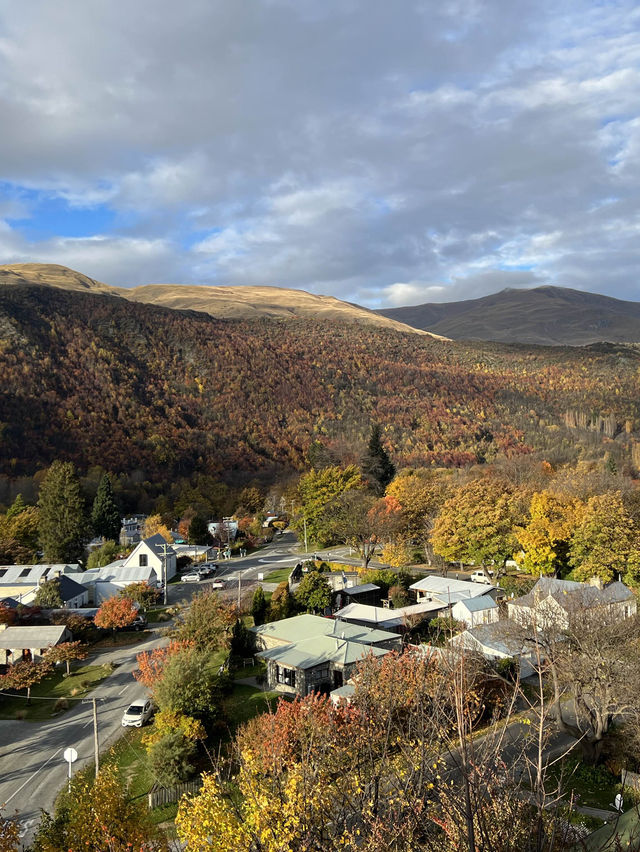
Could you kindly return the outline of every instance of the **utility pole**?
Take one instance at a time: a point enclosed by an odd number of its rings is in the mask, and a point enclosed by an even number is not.
[[[94,733],[94,750],[95,772],[95,778],[98,779],[99,769],[99,748],[98,725],[97,703],[97,699],[94,697],[92,701]]]
[[[307,531],[306,515],[303,508],[303,520],[304,540],[305,554],[308,553]],[[295,503],[293,499],[291,499],[292,514],[294,514],[295,508]]]
[[[167,594],[167,556],[168,546],[166,543],[162,545],[163,550],[162,565],[162,571],[163,575],[162,579],[163,587],[163,602],[166,607],[168,601]]]

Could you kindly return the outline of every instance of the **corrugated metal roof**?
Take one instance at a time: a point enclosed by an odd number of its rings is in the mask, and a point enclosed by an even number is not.
[[[67,632],[67,628],[63,624],[53,626],[11,626],[0,632],[0,648],[6,650],[17,649],[40,648],[58,644]]]
[[[458,603],[470,612],[476,612],[490,609],[497,608],[497,603],[489,596],[485,596],[481,597],[461,600],[456,603]]]
[[[282,665],[294,668],[305,669],[312,668],[322,664],[331,662],[342,666],[355,663],[369,654],[382,657],[390,651],[363,643],[331,636],[317,636],[288,645],[275,647],[258,653],[257,656],[263,659],[273,660]]]
[[[373,629],[363,626],[307,614],[297,616],[251,628],[252,632],[262,636],[269,637],[292,643],[314,637],[331,635],[340,636],[346,639],[371,644],[397,639],[397,635],[386,631]]]
[[[423,593],[429,593],[447,603],[482,596],[495,590],[496,586],[468,581],[457,580],[437,575],[430,575],[412,584],[410,588]]]

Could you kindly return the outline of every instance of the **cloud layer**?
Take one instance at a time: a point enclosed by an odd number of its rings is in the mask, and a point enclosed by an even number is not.
[[[249,3],[214,0],[59,1],[0,4],[0,263],[40,260],[66,264],[108,283],[125,286],[154,282],[278,285],[325,293],[374,307],[475,297],[506,287],[552,283],[636,300],[640,249],[640,8],[629,0],[598,4],[565,0],[397,0],[253,0]]]

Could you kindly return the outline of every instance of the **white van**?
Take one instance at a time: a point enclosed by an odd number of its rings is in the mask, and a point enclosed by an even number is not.
[[[493,580],[492,579],[494,572],[489,569],[484,570],[480,569],[473,572],[470,576],[471,583],[472,582],[488,584],[492,584]]]

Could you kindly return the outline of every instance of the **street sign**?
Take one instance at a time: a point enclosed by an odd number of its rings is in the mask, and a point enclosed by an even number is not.
[[[63,754],[64,758],[67,762],[72,763],[76,761],[78,757],[77,751],[73,747],[69,747],[65,749]]]

